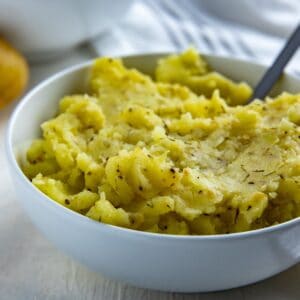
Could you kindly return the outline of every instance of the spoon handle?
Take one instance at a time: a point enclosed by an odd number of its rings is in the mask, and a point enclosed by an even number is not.
[[[252,102],[255,99],[264,99],[272,87],[280,76],[284,68],[289,61],[300,45],[300,23],[295,31],[294,31],[272,65],[267,71],[262,78],[256,87],[254,91],[253,95],[248,103]]]

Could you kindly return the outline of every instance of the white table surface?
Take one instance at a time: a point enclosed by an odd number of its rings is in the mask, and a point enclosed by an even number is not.
[[[222,299],[262,299],[267,300],[300,299],[300,264],[272,278],[253,285],[223,292],[200,294],[182,294],[166,293],[140,289],[109,280],[102,276],[94,273],[66,256],[51,245],[36,229],[31,223],[29,219],[23,212],[17,202],[14,192],[15,187],[11,184],[4,151],[4,138],[7,121],[13,107],[10,107],[0,113],[0,252],[0,300],[18,299],[22,300],[31,299],[101,299],[110,300],[127,299],[134,300],[138,299],[157,300],[194,300],[199,299],[203,300]],[[91,53],[87,48],[83,47],[58,60],[45,63],[33,64],[31,70],[31,87],[46,77],[67,66],[86,60],[91,57]]]

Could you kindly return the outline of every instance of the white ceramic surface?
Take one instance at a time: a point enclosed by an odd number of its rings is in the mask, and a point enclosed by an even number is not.
[[[30,183],[19,168],[16,157],[21,146],[26,142],[38,136],[40,123],[55,114],[59,98],[65,94],[84,89],[90,62],[66,70],[46,80],[27,95],[16,108],[10,122],[7,139],[7,149],[9,165],[20,203],[42,233],[60,249],[85,265],[107,276],[136,286],[160,290],[185,292],[212,291],[237,287],[258,281],[273,275],[300,261],[300,218],[275,226],[250,232],[227,235],[211,236],[178,236],[154,234],[135,231],[95,222],[61,206],[43,194]],[[235,79],[247,81],[254,85],[262,73],[265,67],[228,58],[205,56],[214,68]],[[134,66],[144,71],[151,73],[158,55],[125,58],[125,63],[129,66]],[[286,75],[277,86],[277,91],[281,89],[298,93],[300,80]]]
[[[39,59],[57,55],[62,52],[98,34],[121,19],[125,14],[134,0],[115,0],[111,1],[101,0],[56,0],[52,1],[46,0],[22,0],[18,1],[4,0],[0,0],[0,22],[1,34],[5,35],[17,48],[26,54],[32,59]]]

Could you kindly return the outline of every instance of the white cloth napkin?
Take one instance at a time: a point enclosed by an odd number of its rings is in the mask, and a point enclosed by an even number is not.
[[[238,0],[187,0],[183,1],[169,0],[145,0],[135,2],[126,16],[119,24],[101,35],[91,42],[96,54],[103,55],[124,55],[148,52],[156,52],[180,50],[184,49],[191,45],[196,46],[200,52],[229,56],[253,60],[267,64],[271,63],[279,52],[287,38],[296,27],[300,20],[300,0]],[[291,72],[300,76],[300,55],[299,50],[287,68]]]

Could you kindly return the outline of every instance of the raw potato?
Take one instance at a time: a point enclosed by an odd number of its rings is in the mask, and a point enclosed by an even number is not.
[[[0,109],[2,108],[12,101],[16,99],[21,95],[25,88],[27,84],[28,80],[28,67],[26,62],[23,56],[16,50],[6,41],[0,37]]]
[[[235,83],[215,72],[209,71],[207,65],[193,49],[182,54],[171,56],[160,61],[157,70],[158,77],[165,82],[158,82],[134,69],[128,69],[118,59],[102,58],[96,60],[92,68],[91,87],[93,95],[76,95],[64,97],[61,101],[58,115],[42,124],[43,137],[33,142],[27,153],[27,161],[22,166],[25,173],[40,190],[59,203],[94,220],[133,229],[166,234],[222,234],[256,229],[276,224],[300,216],[300,140],[299,119],[300,95],[283,94],[279,97],[262,102],[258,100],[247,106],[233,106],[234,103],[242,102],[253,92],[246,83]],[[198,87],[197,94],[192,91],[191,81],[210,81],[209,74],[223,80],[216,80],[214,89],[207,94],[206,84]]]

